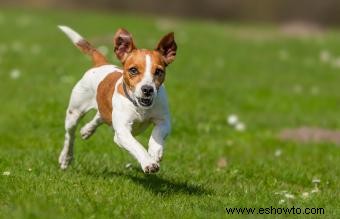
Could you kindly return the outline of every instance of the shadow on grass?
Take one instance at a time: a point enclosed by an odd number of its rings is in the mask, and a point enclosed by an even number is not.
[[[180,182],[163,178],[157,175],[135,176],[130,175],[129,178],[134,182],[141,185],[146,189],[154,193],[155,194],[159,194],[168,195],[178,193],[192,195],[202,195],[208,194],[212,193],[203,187],[204,186],[190,184],[186,182]]]
[[[104,178],[117,177],[122,177],[128,179],[137,184],[143,186],[147,190],[157,195],[171,195],[180,193],[181,194],[193,195],[198,196],[212,194],[212,191],[205,188],[201,185],[195,185],[191,183],[178,181],[173,179],[168,179],[158,174],[147,175],[140,172],[140,170],[136,168],[131,169],[124,172],[117,172],[106,169],[98,173],[94,173],[87,171],[87,173],[93,176],[100,176]]]

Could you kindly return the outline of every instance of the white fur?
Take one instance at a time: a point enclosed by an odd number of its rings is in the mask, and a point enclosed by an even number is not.
[[[145,67],[146,65],[145,70],[145,72],[143,80],[144,80],[144,83],[152,83],[153,80],[151,71],[152,69],[152,64],[150,55],[146,55],[145,58],[145,64],[146,62]]]
[[[159,163],[163,155],[163,149],[164,141],[170,130],[170,115],[168,110],[167,99],[164,87],[162,86],[159,91],[159,95],[156,97],[154,105],[149,109],[145,109],[135,106],[126,98],[118,93],[114,93],[112,101],[113,106],[112,119],[112,123],[115,133],[114,141],[120,146],[129,151],[140,163],[144,171],[149,167],[156,165],[159,169]],[[151,123],[155,124],[152,134],[149,141],[149,149],[147,152],[144,148],[133,136],[144,131]]]
[[[59,29],[63,31],[71,40],[71,41],[75,44],[85,39],[79,34],[69,27],[68,26],[58,25]]]
[[[66,113],[65,126],[65,137],[64,146],[62,151],[59,157],[59,162],[62,169],[66,168],[72,159],[73,149],[73,144],[75,136],[75,130],[80,118],[87,112],[92,109],[98,109],[96,100],[97,88],[100,82],[110,73],[116,71],[122,71],[113,65],[104,65],[99,67],[93,68],[87,71],[82,78],[75,86],[72,91],[70,100],[68,108]],[[89,137],[84,133],[87,127],[91,127],[91,129],[95,130],[94,123],[98,126],[101,122],[96,119],[85,125],[81,132],[82,132],[83,138]]]
[[[159,163],[163,155],[163,149],[164,141],[170,130],[170,114],[168,109],[167,98],[165,89],[162,85],[158,90],[158,95],[154,97],[154,103],[152,107],[146,108],[137,107],[129,100],[124,96],[117,92],[114,93],[112,99],[112,126],[115,133],[114,140],[117,144],[131,153],[137,160],[140,164],[144,172],[150,173],[158,171],[159,167]],[[117,71],[122,72],[115,65],[104,65],[99,67],[93,68],[87,71],[79,82],[75,86],[72,91],[69,105],[66,113],[65,126],[66,131],[64,145],[59,158],[59,162],[62,169],[66,169],[73,157],[73,146],[76,127],[81,117],[90,110],[94,109],[98,110],[96,99],[98,85],[109,73]],[[84,139],[90,137],[102,122],[98,111],[94,118],[81,129],[81,134]],[[150,138],[148,152],[133,136],[145,130],[151,124],[155,125]],[[150,56],[146,56],[146,69],[145,76],[142,81],[150,86],[151,69],[152,65]],[[69,28],[61,26],[61,29],[75,42],[80,39],[80,35],[76,33]],[[118,86],[122,82],[122,77],[116,82],[116,91]]]
[[[151,69],[152,71],[152,63],[150,55],[145,55],[145,71],[142,80],[138,83],[137,83],[135,88],[134,95],[136,97],[142,97],[143,95],[141,88],[144,85],[152,86],[154,90],[154,93],[152,97],[149,98],[156,98],[157,95],[157,91],[155,83],[153,80],[152,74]]]

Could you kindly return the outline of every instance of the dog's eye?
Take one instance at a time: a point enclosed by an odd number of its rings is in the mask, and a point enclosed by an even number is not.
[[[138,74],[138,69],[134,67],[133,67],[128,70],[131,75],[135,75]]]
[[[156,74],[154,75],[159,77],[160,75],[161,77],[164,72],[162,69],[156,69],[155,73]]]

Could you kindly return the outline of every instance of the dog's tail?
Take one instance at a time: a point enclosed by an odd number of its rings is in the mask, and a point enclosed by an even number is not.
[[[59,25],[59,29],[64,32],[73,43],[75,45],[84,53],[90,56],[91,56],[94,66],[100,66],[108,63],[106,57],[101,53],[86,40],[79,34],[75,31],[69,27],[65,26]]]

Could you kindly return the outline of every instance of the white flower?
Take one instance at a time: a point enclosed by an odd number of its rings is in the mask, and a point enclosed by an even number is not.
[[[232,115],[229,115],[227,120],[229,125],[233,126],[236,125],[237,121],[238,123],[238,116],[234,114],[230,114]]]
[[[301,197],[305,199],[309,197],[309,193],[307,192],[303,192],[301,196],[303,196]]]
[[[126,169],[127,167],[127,169],[132,167],[132,164],[131,163],[127,163],[125,166]]]
[[[21,75],[21,71],[18,69],[13,69],[12,71],[11,69],[10,75],[11,79],[15,80],[19,78]]]
[[[245,124],[241,122],[238,122],[235,127],[236,130],[241,132],[245,130],[246,128]]]
[[[239,170],[237,169],[235,169],[231,171],[231,175],[235,175],[238,174]]]
[[[279,204],[282,204],[286,202],[284,201],[286,200],[282,199],[280,201],[279,199]]]
[[[33,170],[30,168],[28,168],[28,171],[31,172]]]
[[[11,174],[10,171],[5,171],[5,173],[4,171],[2,175],[7,176],[9,176]]]
[[[314,178],[312,181],[313,184],[319,184],[321,182],[320,179]]]
[[[331,59],[331,53],[330,55],[329,51],[324,50],[320,52],[320,61],[325,62],[325,63],[330,61]]]
[[[284,195],[287,199],[295,199],[295,196],[291,194],[288,193]]]
[[[278,149],[276,150],[274,155],[277,157],[281,156],[282,154],[282,150],[280,149]]]

